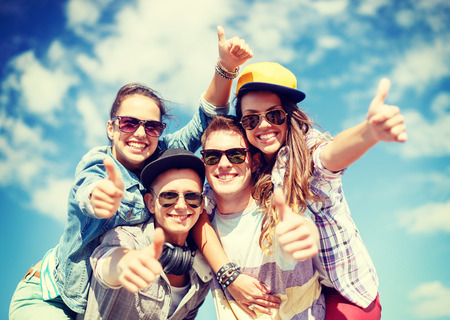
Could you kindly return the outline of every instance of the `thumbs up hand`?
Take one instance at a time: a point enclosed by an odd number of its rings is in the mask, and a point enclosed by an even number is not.
[[[104,158],[104,165],[108,175],[108,177],[99,182],[92,192],[90,200],[95,212],[96,216],[103,219],[111,218],[117,211],[123,196],[124,186],[120,172],[115,169],[113,160],[108,157]]]
[[[150,284],[156,280],[157,276],[161,273],[163,269],[159,261],[163,249],[165,238],[163,230],[159,227],[155,229],[153,241],[150,245],[140,250],[131,250],[123,249],[123,255],[118,263],[119,276],[118,279],[119,283],[126,289],[131,292],[136,293],[140,289],[145,290]]]
[[[284,193],[281,188],[276,188],[273,193],[275,206],[278,210],[280,221],[276,227],[275,232],[281,245],[286,253],[288,253],[294,260],[301,261],[314,257],[318,252],[319,237],[320,238],[318,230],[314,223],[310,221],[298,214],[292,212],[292,211],[286,204]]]
[[[225,32],[222,26],[218,26],[217,29],[218,38],[219,56],[219,60],[223,67],[230,71],[234,71],[237,67],[243,64],[248,60],[253,57],[253,53],[248,44],[242,39],[238,37],[234,37],[230,39],[226,40],[225,36]]]
[[[367,120],[369,124],[369,127],[374,137],[378,141],[384,141],[405,142],[407,139],[406,127],[404,123],[404,118],[400,113],[400,109],[396,106],[389,105],[385,104],[385,100],[390,88],[390,81],[385,78],[380,81],[377,94],[372,101],[367,116]]]

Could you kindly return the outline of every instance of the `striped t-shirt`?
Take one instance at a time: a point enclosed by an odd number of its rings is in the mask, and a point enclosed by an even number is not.
[[[280,247],[273,248],[274,254],[264,254],[259,245],[259,240],[263,215],[256,205],[241,212],[223,215],[215,208],[212,223],[230,260],[238,264],[242,273],[253,276],[270,288],[271,293],[279,297],[282,301],[279,309],[272,309],[272,316],[259,314],[259,319],[325,319],[325,303],[319,282],[318,272],[314,270],[312,259],[300,262],[294,260]],[[218,319],[228,320],[233,319],[252,319],[239,306],[227,290],[222,288],[215,278],[211,286]]]

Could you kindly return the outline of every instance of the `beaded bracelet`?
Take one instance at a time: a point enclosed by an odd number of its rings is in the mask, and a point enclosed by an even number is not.
[[[232,80],[236,78],[239,74],[239,66],[234,70],[236,71],[231,71],[225,68],[220,62],[220,60],[218,60],[215,66],[215,71],[222,77],[228,80]]]

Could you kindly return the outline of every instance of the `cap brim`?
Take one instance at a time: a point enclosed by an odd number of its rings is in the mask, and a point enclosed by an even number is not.
[[[202,160],[194,155],[184,155],[176,154],[169,156],[160,158],[154,161],[149,164],[142,170],[141,175],[141,181],[144,187],[148,188],[153,181],[162,173],[168,170],[173,169],[191,169],[195,171],[199,176],[202,184],[204,183],[205,175],[205,169]]]
[[[262,82],[251,82],[243,85],[239,90],[238,94],[239,96],[247,91],[255,91],[259,90],[270,91],[288,98],[293,102],[296,103],[300,102],[305,99],[306,95],[302,92],[298,90],[291,88],[274,84]]]

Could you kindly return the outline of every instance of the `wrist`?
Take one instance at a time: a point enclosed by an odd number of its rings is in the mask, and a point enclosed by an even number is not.
[[[239,68],[239,65],[236,65],[231,63],[227,61],[225,61],[219,57],[218,59],[218,63],[225,69],[230,72],[234,72],[238,70],[235,70]]]
[[[216,62],[215,69],[216,73],[220,75],[221,77],[226,79],[228,80],[232,80],[239,76],[239,67],[232,68],[231,70],[226,67],[221,63],[220,59],[218,59],[217,64]]]
[[[241,274],[240,269],[235,263],[231,262],[226,264],[221,268],[220,268],[216,275],[216,278],[221,285],[225,288],[227,287],[236,280],[239,275]]]
[[[373,123],[369,120],[365,120],[363,123],[363,127],[364,127],[362,135],[363,139],[367,142],[366,143],[372,144],[376,144],[379,140],[377,136],[377,132],[376,124]]]

